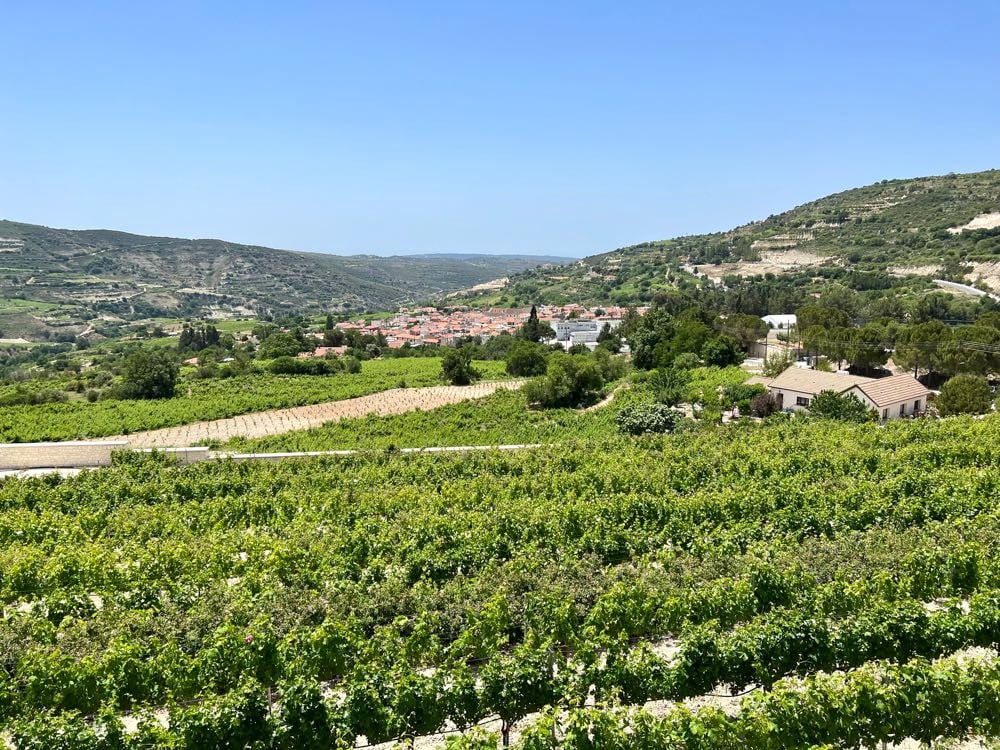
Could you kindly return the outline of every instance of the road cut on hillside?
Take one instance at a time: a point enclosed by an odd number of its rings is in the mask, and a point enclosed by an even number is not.
[[[440,386],[392,389],[360,397],[324,403],[246,414],[230,418],[198,422],[186,425],[140,432],[110,438],[106,440],[127,440],[131,449],[188,447],[211,441],[225,442],[234,437],[256,438],[322,426],[326,423],[372,415],[383,416],[417,410],[428,410],[467,400],[486,397],[501,389],[518,389],[524,381],[508,381],[486,381],[467,386]]]

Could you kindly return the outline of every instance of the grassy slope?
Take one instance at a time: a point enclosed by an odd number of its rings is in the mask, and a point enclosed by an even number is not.
[[[490,295],[489,304],[548,302],[634,303],[643,300],[642,291],[668,288],[667,273],[675,273],[682,263],[715,263],[759,259],[761,248],[753,243],[787,235],[794,237],[797,250],[849,262],[854,269],[881,271],[894,266],[1000,260],[1000,230],[975,231],[952,235],[946,229],[963,225],[979,213],[1000,211],[1000,170],[976,173],[888,181],[831,195],[731,231],[646,243],[588,257],[579,262],[551,268],[529,270],[513,277],[511,286],[503,293]]]

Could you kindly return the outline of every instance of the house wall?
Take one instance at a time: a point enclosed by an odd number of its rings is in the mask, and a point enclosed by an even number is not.
[[[807,405],[798,405],[796,402],[798,398],[805,398],[810,403],[814,394],[806,392],[801,392],[771,387],[767,390],[777,399],[782,396],[781,405],[781,409],[786,410],[800,411],[807,408]]]
[[[912,416],[917,411],[922,412],[926,410],[927,406],[927,398],[923,397],[919,399],[920,404],[919,409],[915,410],[915,403],[918,399],[909,399],[905,401],[896,401],[887,405],[878,406],[872,401],[861,391],[857,388],[852,388],[848,393],[857,397],[867,406],[877,412],[878,419],[884,421]],[[899,413],[901,405],[903,408],[903,414]]]

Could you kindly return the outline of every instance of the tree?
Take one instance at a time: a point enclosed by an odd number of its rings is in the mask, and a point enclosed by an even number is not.
[[[126,398],[147,399],[169,398],[174,395],[179,368],[177,361],[171,353],[162,349],[141,349],[130,355],[124,363],[122,393]]]
[[[702,349],[701,356],[705,363],[710,366],[725,367],[739,364],[743,361],[744,357],[735,340],[728,336],[723,335],[708,341]]]
[[[527,383],[524,390],[528,402],[547,408],[556,407],[573,407],[593,401],[604,383],[604,378],[595,360],[586,356],[574,356],[563,353],[553,353],[550,357],[546,374]]]
[[[918,374],[922,367],[930,372],[944,372],[943,364],[945,359],[944,345],[952,338],[950,329],[941,321],[933,320],[910,327],[899,334],[893,356],[895,363],[904,368],[913,370],[915,378]]]
[[[301,341],[291,333],[279,331],[271,334],[261,343],[258,352],[258,358],[263,359],[271,359],[281,357],[293,357],[305,350]]]
[[[735,339],[744,350],[749,350],[750,346],[767,336],[769,329],[768,325],[759,317],[740,313],[734,313],[725,318],[720,324],[720,328]]]
[[[851,330],[846,343],[846,359],[856,368],[862,371],[871,371],[882,367],[887,363],[889,355],[885,345],[885,331],[881,326],[870,324],[860,328]]]
[[[514,377],[538,376],[545,373],[547,363],[544,346],[533,342],[520,340],[514,343],[507,352],[506,361],[506,371]]]
[[[524,340],[537,343],[545,339],[550,339],[555,337],[555,332],[549,325],[540,321],[538,317],[536,305],[531,307],[528,319],[517,332],[517,337]]]
[[[862,401],[852,394],[843,396],[830,389],[819,393],[814,396],[808,407],[809,413],[818,417],[859,423],[873,420],[872,412]]]
[[[1000,330],[987,326],[975,325],[973,326],[962,326],[954,330],[950,340],[943,345],[939,351],[942,370],[949,374],[965,373],[969,374],[986,375],[997,371],[1000,367]]]
[[[849,327],[852,322],[850,316],[842,310],[826,306],[809,305],[799,308],[796,312],[797,326],[800,331],[805,331],[814,326],[818,326],[822,328]]]
[[[959,374],[945,382],[935,403],[941,415],[946,416],[965,413],[974,414],[982,414],[987,412],[992,408],[993,397],[986,379],[980,376],[969,374]]]
[[[445,379],[452,385],[468,385],[479,378],[479,374],[472,365],[472,354],[469,348],[463,347],[459,349],[453,348],[446,350],[442,358],[442,373]]]
[[[601,347],[606,349],[613,353],[619,353],[622,344],[620,336],[616,332],[612,330],[609,322],[605,322],[600,331],[597,338],[597,342]]]

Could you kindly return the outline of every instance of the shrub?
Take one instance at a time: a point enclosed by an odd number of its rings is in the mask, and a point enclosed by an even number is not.
[[[750,384],[742,383],[728,386],[724,390],[725,399],[730,403],[738,405],[741,410],[748,410],[751,400],[767,391],[761,384]]]
[[[590,357],[574,356],[563,353],[554,353],[550,357],[546,374],[527,383],[523,389],[529,403],[536,404],[546,408],[557,407],[573,407],[592,402],[604,383],[604,378],[595,360]]]
[[[451,385],[466,385],[470,384],[479,378],[479,373],[473,368],[471,351],[464,347],[460,349],[448,349],[442,358],[442,375]]]
[[[753,397],[750,402],[750,414],[755,417],[765,418],[779,412],[778,402],[771,393],[765,392]]]
[[[339,371],[341,365],[335,360],[282,356],[271,361],[268,366],[268,370],[275,374],[312,375],[328,375]]]
[[[968,374],[960,374],[953,377],[943,384],[940,395],[934,400],[941,415],[946,416],[965,413],[974,414],[982,414],[987,412],[992,408],[993,397],[988,384],[984,377]]]
[[[809,413],[819,417],[844,421],[859,422],[872,421],[873,413],[862,401],[852,394],[844,396],[828,390],[819,392],[812,400],[808,408]]]
[[[773,378],[778,376],[786,369],[794,363],[794,357],[789,351],[780,351],[769,355],[765,358],[763,366],[763,373],[766,377]]]
[[[697,354],[690,352],[685,352],[675,356],[673,363],[673,368],[681,370],[689,370],[700,366],[701,362]]]
[[[691,378],[690,371],[683,369],[675,367],[657,369],[650,379],[650,384],[653,390],[656,401],[667,406],[675,405],[683,400],[685,389]]]
[[[630,435],[638,435],[646,433],[668,433],[673,431],[681,419],[681,414],[665,404],[658,403],[650,404],[636,404],[625,407],[617,414],[615,419],[619,432]]]

